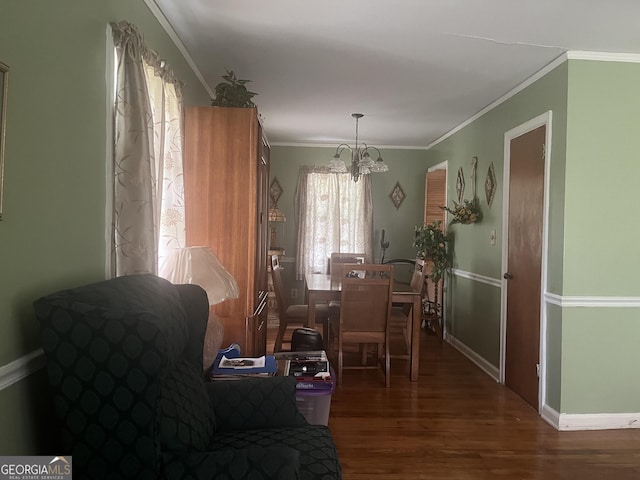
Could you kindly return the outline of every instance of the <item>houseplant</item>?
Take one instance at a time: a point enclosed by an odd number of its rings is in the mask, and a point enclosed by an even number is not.
[[[239,107],[246,108],[255,107],[254,102],[250,99],[258,93],[249,91],[245,85],[251,81],[237,78],[233,70],[226,70],[226,74],[221,77],[226,81],[218,83],[215,88],[216,97],[211,102],[211,106],[232,107]]]
[[[429,288],[425,288],[424,293],[426,296],[423,300],[423,318],[427,321],[427,325],[437,333],[438,331],[442,332],[441,328],[442,316],[442,301],[439,295],[439,284],[444,274],[451,266],[451,258],[448,249],[450,237],[448,233],[443,232],[440,221],[435,221],[430,224],[415,227],[415,235],[413,245],[416,249],[416,253],[417,257],[425,259],[431,267],[430,273],[428,275],[433,284],[433,301],[429,301]]]
[[[430,275],[430,277],[436,286],[446,271],[451,267],[451,259],[447,248],[450,237],[448,233],[443,232],[440,221],[435,221],[428,225],[418,226],[414,228],[415,234],[413,245],[416,249],[416,256],[431,261],[433,265]]]

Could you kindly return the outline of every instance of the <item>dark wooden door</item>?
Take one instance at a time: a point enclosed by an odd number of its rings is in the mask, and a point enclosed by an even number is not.
[[[542,255],[542,235],[544,200],[544,151],[546,127],[541,126],[511,140],[510,149],[509,207],[508,224],[508,270],[504,275],[508,278],[507,291],[505,380],[506,385],[537,409],[538,405],[539,377],[540,323]]]

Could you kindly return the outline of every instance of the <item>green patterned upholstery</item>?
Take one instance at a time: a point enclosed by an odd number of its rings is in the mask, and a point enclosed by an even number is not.
[[[340,479],[341,471],[335,447],[327,427],[308,425],[295,406],[295,381],[288,377],[205,383],[202,376],[202,350],[209,308],[205,291],[194,285],[174,285],[152,274],[122,277],[52,294],[34,302],[35,313],[42,326],[42,339],[52,391],[52,399],[61,427],[60,449],[73,455],[74,478],[101,479],[133,478],[210,479]]]

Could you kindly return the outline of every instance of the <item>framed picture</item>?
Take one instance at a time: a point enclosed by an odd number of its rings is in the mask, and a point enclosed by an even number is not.
[[[2,209],[3,193],[3,182],[4,162],[5,140],[6,118],[7,95],[8,89],[8,77],[9,67],[0,61],[0,221],[2,220],[3,208]]]

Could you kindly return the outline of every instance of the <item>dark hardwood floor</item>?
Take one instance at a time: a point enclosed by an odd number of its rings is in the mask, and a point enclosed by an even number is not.
[[[385,389],[382,371],[346,371],[342,385],[332,396],[329,425],[340,455],[345,480],[383,480],[419,479],[475,480],[484,479],[598,480],[605,479],[625,480],[640,479],[640,429],[572,432],[558,432],[539,417],[536,411],[515,394],[493,380],[451,346],[421,331],[420,381],[413,383],[408,380],[408,360],[392,360],[391,389]],[[269,328],[268,350],[272,348],[275,330]]]

